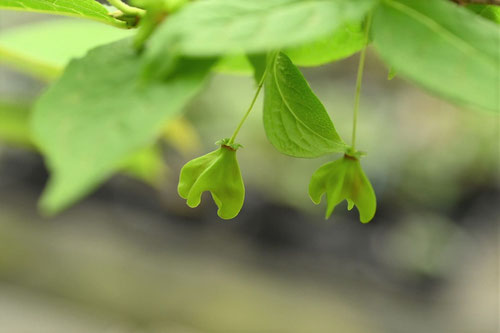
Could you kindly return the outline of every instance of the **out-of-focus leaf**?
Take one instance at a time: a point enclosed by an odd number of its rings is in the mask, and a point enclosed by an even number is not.
[[[112,25],[117,27],[126,28],[126,23],[116,19],[109,15],[107,9],[97,1],[93,0],[0,0],[0,9],[34,12],[69,16],[93,20]]]
[[[66,19],[54,20],[39,22],[11,29],[5,29],[0,32],[0,61],[42,79],[51,80],[59,76],[63,68],[69,63],[70,59],[83,56],[89,50],[97,46],[105,44],[130,36],[134,32],[130,30],[122,30],[89,21]]]
[[[500,23],[500,7],[498,6],[491,5],[475,4],[470,4],[466,6],[469,9],[485,18],[497,23]]]
[[[297,66],[317,66],[345,58],[359,51],[365,44],[364,30],[361,21],[344,25],[328,36],[294,48],[288,49],[284,51]]]
[[[123,161],[120,172],[143,181],[148,184],[154,187],[158,187],[163,183],[167,170],[167,166],[164,161],[162,152],[158,145],[154,145],[142,149]]]
[[[395,0],[383,0],[375,12],[373,24],[374,41],[382,58],[397,70],[399,76],[408,78],[429,90],[458,104],[498,112],[500,111],[500,88],[499,77],[500,59],[499,55],[500,35],[500,26],[486,20],[466,9],[447,1]]]
[[[32,121],[32,129],[36,143],[40,148],[51,171],[51,179],[41,201],[41,208],[47,213],[55,213],[66,207],[92,190],[120,167],[123,161],[142,148],[150,146],[160,134],[166,122],[178,113],[191,97],[199,91],[206,79],[213,61],[184,60],[178,63],[177,69],[169,78],[147,84],[139,84],[140,56],[133,50],[131,39],[95,48],[83,58],[71,61],[62,77],[41,96],[36,106]]]
[[[265,81],[265,92],[263,116],[265,131],[270,142],[282,153],[296,157],[304,157],[308,158],[317,157],[329,153],[345,151],[346,145],[339,136],[323,105],[312,91],[304,77],[285,54],[280,53],[271,60],[268,74]]]
[[[328,36],[347,22],[361,20],[377,1],[373,0],[338,0],[334,1],[316,0],[305,1],[289,0],[207,0],[191,2],[163,23],[152,37],[147,52],[147,62],[145,66],[145,76],[149,77],[168,72],[175,61],[175,53],[190,56],[216,56],[245,53],[250,54],[265,53],[272,50],[296,46]]]
[[[32,109],[30,105],[19,102],[0,101],[0,143],[2,143],[32,150],[35,149],[31,137],[29,124]],[[158,186],[161,182],[166,172],[166,165],[163,160],[161,150],[156,146],[152,146],[141,150],[125,160],[122,164],[120,171],[121,172],[143,181],[153,186]]]
[[[248,59],[245,55],[241,54],[242,55],[231,55],[221,58],[214,68],[215,71],[225,74],[242,75],[251,75],[252,71],[252,67]]]
[[[18,145],[22,147],[32,147],[32,142],[30,138],[29,122],[30,110],[30,106],[23,103],[17,102],[0,101],[0,142],[4,142],[8,144]]]
[[[347,24],[328,36],[283,51],[292,61],[295,65],[307,67],[310,66],[318,66],[348,57],[357,52],[363,47],[365,38],[361,22],[355,23]],[[215,69],[220,72],[230,74],[238,74],[247,75],[252,73],[252,66],[255,70],[255,63],[250,62],[241,55],[228,56],[222,59]]]

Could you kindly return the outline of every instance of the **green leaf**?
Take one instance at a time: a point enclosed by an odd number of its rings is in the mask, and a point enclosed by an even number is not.
[[[145,76],[153,76],[157,73],[167,72],[175,60],[174,53],[167,53],[173,51],[179,54],[193,56],[215,56],[246,53],[264,53],[268,51],[296,46],[328,36],[347,22],[361,20],[374,4],[376,0],[311,0],[307,1],[289,0],[206,0],[191,2],[163,23],[152,37],[147,54],[149,60],[145,70]]]
[[[285,52],[297,66],[317,66],[348,57],[361,50],[365,43],[365,39],[363,25],[361,20],[355,23],[346,24],[328,36],[312,42],[301,45],[301,46],[285,50]]]
[[[16,101],[0,101],[0,143],[14,146],[31,150],[36,150],[31,137],[30,127],[31,105]],[[141,180],[153,186],[158,186],[161,182],[166,171],[166,166],[163,161],[161,149],[156,145],[141,150],[134,154],[129,158],[123,161],[120,172]]]
[[[10,29],[3,30],[0,34],[0,61],[17,69],[45,80],[53,80],[61,74],[63,68],[69,63],[70,59],[83,56],[89,50],[97,46],[109,43],[132,35],[133,30],[126,30],[118,29],[90,21],[67,19],[60,19],[33,23]]]
[[[45,92],[36,105],[32,120],[32,131],[37,144],[45,156],[47,164],[51,171],[51,179],[41,201],[41,208],[48,213],[56,213],[89,192],[121,166],[123,161],[142,148],[149,146],[162,131],[166,122],[178,113],[182,108],[202,87],[213,61],[198,61],[185,59],[179,63],[176,71],[168,79],[152,82],[148,85],[138,84],[141,59],[133,49],[131,39],[96,48],[88,53],[84,58],[72,61],[60,79]]]
[[[104,23],[123,28],[126,28],[126,23],[118,20],[109,15],[108,10],[98,2],[94,0],[0,0],[0,9],[14,10],[36,12],[69,16],[94,20]]]
[[[394,0],[384,0],[375,12],[373,26],[374,43],[383,59],[398,72],[399,76],[408,78],[434,93],[442,96],[458,104],[493,111],[500,112],[499,99],[500,92],[499,77],[500,59],[498,45],[500,45],[500,26],[483,19],[475,14],[448,1]]]
[[[326,194],[327,198],[327,208],[325,216],[326,218],[330,217],[335,207],[342,201],[347,200],[348,204],[348,210],[350,210],[356,205],[360,215],[360,222],[367,223],[374,217],[376,210],[376,198],[375,193],[368,179],[364,173],[357,158],[345,155],[343,158],[326,164],[320,167],[312,176],[309,188],[309,194],[312,200],[315,204],[319,204],[323,195]]]
[[[466,6],[469,9],[485,18],[497,23],[500,23],[500,7],[498,6],[491,5],[475,4],[470,4]]]
[[[265,82],[265,92],[263,116],[265,131],[270,142],[282,153],[296,157],[314,158],[329,153],[345,151],[346,145],[338,135],[332,122],[324,107],[312,91],[304,77],[285,54],[280,53],[272,60]]]
[[[361,22],[358,22],[345,25],[326,37],[294,47],[287,49],[283,51],[292,61],[296,66],[318,66],[348,57],[357,52],[363,47],[365,37]],[[255,58],[258,55],[249,55],[247,60],[243,55],[232,55],[226,57],[216,66],[215,70],[223,73],[232,74],[241,74],[248,75],[253,71],[256,81],[259,76],[254,69],[263,67],[254,61],[263,61]]]
[[[232,55],[226,56],[220,59],[220,60],[213,69],[214,71],[225,74],[238,75],[243,75],[247,76],[251,75],[253,70],[251,65],[247,56],[243,54],[239,55]]]

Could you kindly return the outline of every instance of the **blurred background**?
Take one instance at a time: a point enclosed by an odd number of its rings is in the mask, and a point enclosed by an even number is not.
[[[387,81],[387,71],[370,48],[364,83],[359,120],[359,148],[369,153],[361,162],[377,193],[378,209],[374,220],[365,226],[359,222],[357,210],[347,212],[346,203],[339,205],[330,220],[324,220],[324,205],[315,206],[306,195],[309,179],[314,170],[337,155],[314,160],[294,159],[279,154],[267,141],[261,123],[261,104],[254,110],[238,137],[244,148],[237,153],[248,194],[242,212],[234,221],[218,220],[215,207],[207,195],[198,209],[189,209],[176,193],[179,170],[185,162],[214,149],[214,141],[230,136],[252,98],[255,86],[250,76],[215,74],[204,91],[190,104],[169,137],[161,145],[161,182],[153,186],[122,173],[118,174],[85,199],[53,219],[43,218],[37,211],[37,202],[48,176],[42,159],[23,137],[31,104],[48,83],[15,70],[7,63],[0,64],[0,248],[0,332],[13,333],[101,332],[106,333],[240,333],[326,333],[499,332],[499,161],[500,125],[498,116],[456,108],[397,77]],[[357,55],[343,61],[303,71],[315,92],[325,105],[342,137],[350,139]],[[53,17],[0,11],[0,49],[13,30]],[[25,47],[38,47],[41,54],[55,53],[46,46],[26,42]]]

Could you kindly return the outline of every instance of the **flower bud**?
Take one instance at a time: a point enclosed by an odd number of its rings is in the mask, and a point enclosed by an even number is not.
[[[219,149],[190,161],[181,169],[180,178],[178,186],[178,192],[181,197],[187,200],[187,205],[193,208],[200,204],[202,193],[206,191],[210,192],[214,201],[218,207],[218,216],[224,219],[231,219],[237,216],[241,209],[244,201],[245,191],[240,169],[236,157],[236,152],[240,145],[236,144],[230,144],[229,139],[225,139],[218,142],[221,146]]]
[[[356,205],[360,215],[360,222],[367,223],[372,219],[376,210],[376,197],[373,189],[368,179],[362,169],[359,160],[359,156],[351,156],[346,154],[343,158],[326,164],[320,167],[312,176],[309,187],[309,194],[312,200],[315,204],[319,204],[322,196],[326,193],[327,199],[326,219],[330,217],[335,207],[345,199],[348,203],[348,210],[350,210]]]

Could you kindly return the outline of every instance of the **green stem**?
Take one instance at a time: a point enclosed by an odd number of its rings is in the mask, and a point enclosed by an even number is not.
[[[235,143],[234,142],[241,128],[248,117],[259,95],[262,88],[270,66],[267,63],[266,68],[258,85],[256,92],[252,100],[250,105],[240,122],[229,141],[229,144]],[[274,55],[271,59],[271,63],[274,59]]]
[[[108,0],[109,3],[125,14],[141,17],[145,15],[145,10],[135,7],[126,4],[120,0]]]
[[[352,141],[352,149],[355,150],[356,139],[357,125],[357,121],[359,110],[362,82],[365,63],[366,56],[366,52],[369,41],[369,34],[371,25],[372,15],[370,12],[367,19],[365,29],[365,44],[361,52],[358,68],[356,87],[355,101],[354,103],[353,118]]]

